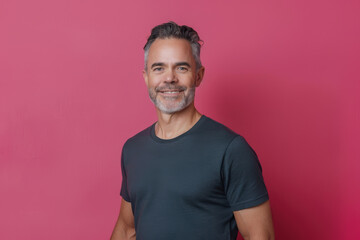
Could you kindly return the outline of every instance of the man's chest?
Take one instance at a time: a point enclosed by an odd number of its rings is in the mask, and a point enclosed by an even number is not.
[[[200,149],[193,149],[185,148],[182,152],[178,151],[159,150],[139,151],[126,160],[127,162],[126,167],[128,183],[128,189],[132,200],[139,201],[146,199],[166,199],[169,201],[207,201],[213,197],[217,198],[223,196],[223,187],[221,175],[222,154],[210,150]]]

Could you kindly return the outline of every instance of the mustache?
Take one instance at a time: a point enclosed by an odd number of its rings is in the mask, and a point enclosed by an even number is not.
[[[172,90],[181,91],[185,91],[187,88],[183,86],[178,86],[170,84],[168,84],[166,85],[157,87],[156,86],[155,91],[159,92],[157,91]]]

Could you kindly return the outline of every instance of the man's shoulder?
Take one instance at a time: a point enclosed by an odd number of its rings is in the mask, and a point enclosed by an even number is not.
[[[240,135],[227,126],[209,117],[206,117],[206,121],[202,129],[205,133],[206,132],[211,135],[215,135],[218,137],[230,138],[231,139],[237,136],[241,136]]]
[[[154,124],[153,124],[148,127],[144,129],[132,136],[127,139],[124,145],[124,147],[130,145],[140,143],[148,140],[151,133],[150,134],[151,129]]]

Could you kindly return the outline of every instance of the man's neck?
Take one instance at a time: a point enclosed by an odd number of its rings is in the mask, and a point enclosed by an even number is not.
[[[171,139],[176,137],[186,132],[192,128],[201,117],[201,115],[195,108],[193,104],[188,107],[182,111],[171,114],[166,114],[157,109],[158,120],[155,126],[155,132],[156,136],[162,139]]]

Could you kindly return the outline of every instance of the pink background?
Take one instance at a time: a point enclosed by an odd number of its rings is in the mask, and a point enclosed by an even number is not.
[[[359,62],[360,50],[359,1],[268,1],[264,0],[232,1],[173,1],[57,0],[1,0],[0,8],[0,239],[51,239],[55,240],[108,239],[118,215],[120,200],[119,192],[121,180],[120,165],[121,148],[126,139],[156,121],[155,110],[148,97],[141,73],[143,65],[143,46],[153,26],[171,20],[194,27],[204,41],[202,60],[206,70],[204,81],[198,90],[196,104],[200,112],[225,124],[245,137],[259,155],[270,195],[277,239],[360,239],[360,156],[358,146],[360,142],[359,110],[360,106]]]

